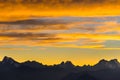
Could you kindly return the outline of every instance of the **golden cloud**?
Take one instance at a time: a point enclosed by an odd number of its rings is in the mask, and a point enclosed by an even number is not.
[[[113,20],[109,21],[108,22],[109,18],[101,17],[91,17],[85,18],[83,17],[79,18],[75,18],[74,16],[74,19],[72,18],[66,20],[66,18],[46,18],[40,19],[26,20],[10,22],[0,22],[0,40],[1,46],[6,45],[16,45],[35,46],[41,46],[60,47],[64,47],[83,48],[103,49],[107,50],[110,49],[114,49],[116,48],[112,48],[106,47],[104,43],[107,41],[111,40],[115,40],[120,41],[120,34],[118,33],[113,34],[113,33],[110,32],[118,32],[120,31],[119,26],[119,22],[118,24],[117,20],[111,21]],[[102,21],[99,22],[99,19],[100,20]],[[109,34],[106,33],[108,32]],[[117,47],[116,49],[118,49]],[[74,20],[71,20],[72,19]],[[98,23],[97,21],[98,20]]]
[[[113,35],[97,34],[81,34],[75,33],[77,34],[73,33],[75,34],[53,34],[55,35],[51,34],[30,34],[10,33],[12,34],[8,33],[10,34],[0,34],[0,40],[1,44],[0,45],[18,45],[33,46],[51,46],[56,47],[60,46],[61,48],[61,46],[65,47],[82,48],[100,48],[102,47],[103,49],[103,42],[107,40],[120,40],[120,39],[119,35]],[[74,42],[76,42],[76,44],[72,45],[70,45]],[[84,40],[82,41],[82,42],[80,41],[80,39],[83,39]],[[69,41],[69,44],[63,43],[66,42],[68,43]],[[82,43],[82,44],[79,45],[77,44],[81,43]],[[84,39],[87,39],[89,40],[85,40]]]
[[[119,4],[120,6],[120,1],[118,0],[61,0],[63,1],[59,0],[15,0],[9,1],[11,0],[5,0],[7,1],[2,0],[1,2],[0,0],[0,21],[9,21],[24,20],[29,18],[38,17],[44,17],[42,16],[46,17],[50,16],[54,17],[63,16],[115,16],[120,14],[120,10],[119,12],[120,7]]]

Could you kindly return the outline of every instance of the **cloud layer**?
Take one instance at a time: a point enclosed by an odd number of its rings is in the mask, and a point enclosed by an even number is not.
[[[62,47],[82,48],[99,49],[120,49],[120,46],[117,45],[116,41],[120,41],[120,28],[119,17],[58,17],[56,18],[44,18],[28,20],[19,21],[11,22],[0,22],[0,46],[10,45],[14,45],[19,46],[19,45],[30,46],[36,46]],[[106,43],[109,41],[114,41],[114,45],[113,47],[109,47]],[[113,43],[110,43],[110,45],[113,45]]]
[[[90,6],[90,3],[96,4],[96,3],[100,4],[105,3],[112,3],[110,4],[115,3],[116,3],[120,2],[119,0],[4,0],[6,1],[2,0],[0,2],[3,3],[20,3],[25,4],[25,3],[29,4],[27,3],[31,4],[29,3],[34,4],[79,4],[77,3],[81,4],[85,3],[83,4],[89,4]]]
[[[120,6],[120,1],[118,0],[0,0],[0,21],[9,21],[22,20],[39,17],[47,17],[54,16],[52,17],[65,16],[115,16],[120,14],[120,10],[119,12]]]

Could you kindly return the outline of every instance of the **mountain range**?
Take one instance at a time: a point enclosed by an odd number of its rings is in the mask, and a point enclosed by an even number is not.
[[[61,62],[60,64],[50,65],[52,66],[45,65],[41,63],[34,61],[27,61],[20,63],[16,61],[10,57],[5,56],[1,62],[0,60],[0,79],[3,80],[120,80],[120,64],[117,59],[113,59],[109,61],[103,59],[98,62],[98,63],[93,66],[88,65],[80,66],[75,66],[71,61]]]

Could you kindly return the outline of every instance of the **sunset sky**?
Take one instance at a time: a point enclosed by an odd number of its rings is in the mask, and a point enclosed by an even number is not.
[[[5,1],[0,1],[0,57],[1,61],[4,56],[9,56],[20,62],[22,62],[28,60],[35,60],[44,64],[52,65],[53,64],[57,64],[61,62],[62,61],[68,61],[66,60],[72,61],[75,65],[79,65],[90,64],[92,65],[96,63],[101,59],[107,59],[107,60],[116,58],[120,60],[120,9],[120,1],[118,0],[60,0],[47,0],[26,0],[26,2],[23,1],[25,0],[9,0]]]

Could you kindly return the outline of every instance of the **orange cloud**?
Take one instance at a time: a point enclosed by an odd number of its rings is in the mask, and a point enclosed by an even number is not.
[[[120,1],[116,0],[99,0],[101,1],[97,0],[96,1],[94,0],[64,0],[66,1],[62,0],[64,1],[58,0],[51,0],[53,1],[45,0],[41,1],[37,0],[38,1],[34,0],[27,1],[27,0],[22,1],[14,0],[10,1],[11,0],[7,1],[1,1],[0,4],[0,21],[9,21],[24,20],[29,18],[38,17],[44,17],[42,16],[46,17],[50,16],[54,17],[63,16],[115,16],[120,14],[120,10],[119,12],[120,6],[119,7]]]
[[[16,33],[10,33],[12,34],[8,33],[10,34],[0,34],[0,40],[1,38],[0,42],[3,44],[0,44],[1,45],[19,45],[34,46],[50,46],[57,47],[55,46],[59,47],[58,46],[66,47],[81,48],[103,48],[103,42],[107,40],[120,40],[120,39],[119,35],[113,35],[97,34],[83,34],[77,33],[65,34],[67,33],[63,34],[53,34],[55,35],[51,34],[27,34],[23,33],[25,34],[21,33],[22,34]],[[77,42],[73,45],[72,44],[73,42]],[[66,42],[70,44],[63,43]],[[82,43],[81,40],[81,39],[83,39]],[[81,43],[80,45],[77,43]]]
[[[64,18],[60,17],[54,18],[45,18],[45,17],[41,19],[34,19],[17,21],[9,22],[0,22],[0,40],[1,46],[6,45],[16,45],[35,46],[41,46],[60,47],[65,47],[82,48],[105,49],[113,49],[105,46],[107,45],[103,43],[107,42],[109,40],[116,40],[120,41],[119,27],[119,24],[116,19],[115,21],[112,17],[113,20],[110,21],[109,18],[111,17],[90,17],[84,18],[86,17],[76,18],[77,17],[69,18]],[[112,31],[116,32],[118,32],[114,34],[112,33],[111,32],[114,32]],[[106,32],[110,32],[109,34],[104,33]],[[100,22],[98,21],[101,20]],[[117,47],[116,49],[118,49]],[[113,48],[114,50],[114,47]]]
[[[103,40],[120,40],[120,35],[108,34],[84,34],[78,33],[75,33],[71,34],[57,34],[58,37],[69,38],[67,39],[71,38],[78,39],[83,38],[87,38],[90,39],[88,38],[92,39]]]
[[[96,29],[96,33],[100,33],[103,32],[101,33],[106,32],[120,32],[120,24],[114,21],[109,21],[111,22],[103,22],[104,25],[102,26],[97,26]]]

